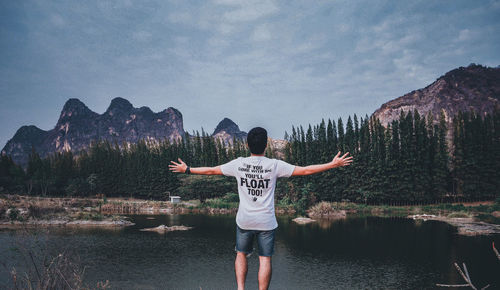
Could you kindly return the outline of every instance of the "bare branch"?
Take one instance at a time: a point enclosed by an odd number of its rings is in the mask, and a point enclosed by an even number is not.
[[[467,280],[471,287],[471,288],[475,289],[475,288],[472,284],[471,278],[470,277],[465,263],[463,263],[463,267],[466,275],[467,276]]]
[[[500,260],[500,254],[496,248],[495,249],[495,245],[493,241],[492,244],[493,251],[495,252],[495,253],[498,259]]]
[[[467,284],[460,284],[456,285],[446,284],[436,284],[437,287],[469,287],[475,290],[477,290],[477,289],[472,283],[467,267],[465,263],[463,263],[463,272],[459,265],[455,262],[454,265],[457,270]],[[494,242],[492,242],[492,247],[494,252],[499,260],[500,260],[500,254],[496,248]],[[489,288],[490,284],[487,284],[487,285],[481,288],[481,290],[483,290]]]
[[[455,262],[454,265],[457,270],[462,277],[465,281],[466,282],[467,282],[472,289],[477,290],[477,288],[471,284],[471,283],[462,270],[459,265]]]

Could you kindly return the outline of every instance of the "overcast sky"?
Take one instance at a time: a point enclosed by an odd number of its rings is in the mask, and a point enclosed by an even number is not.
[[[449,70],[474,63],[495,67],[500,64],[500,1],[240,1],[224,0],[196,2],[181,0],[177,1],[0,1],[0,149],[12,137],[20,126],[32,124],[48,131],[55,126],[61,110],[68,98],[78,98],[94,111],[102,114],[114,97],[125,97],[136,107],[147,106],[156,112],[173,106],[183,113],[185,130],[191,132],[202,127],[210,133],[224,117],[232,118],[245,132],[257,125],[267,128],[271,137],[280,138],[295,125],[317,124],[323,119],[370,114],[383,103],[413,90],[424,87]]]

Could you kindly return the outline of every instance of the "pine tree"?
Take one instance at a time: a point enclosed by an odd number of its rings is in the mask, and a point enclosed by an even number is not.
[[[343,151],[345,151],[344,146],[345,146],[344,141],[344,128],[343,123],[341,118],[339,118],[337,123],[338,129],[338,136],[337,151],[345,152]]]

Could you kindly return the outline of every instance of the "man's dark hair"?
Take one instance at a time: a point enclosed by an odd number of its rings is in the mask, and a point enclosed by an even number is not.
[[[251,129],[248,134],[247,137],[247,143],[251,153],[254,154],[263,154],[265,150],[267,143],[267,132],[264,128],[258,127],[254,127],[256,128]]]

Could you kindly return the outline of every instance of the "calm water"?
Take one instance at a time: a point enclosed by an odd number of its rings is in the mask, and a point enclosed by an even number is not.
[[[492,289],[500,289],[500,263],[490,249],[493,240],[500,249],[500,236],[478,237],[464,237],[456,235],[454,229],[447,224],[434,221],[421,222],[402,218],[353,217],[343,220],[305,225],[297,225],[291,222],[291,218],[280,217],[273,263],[273,274],[271,289],[416,289],[435,288],[434,283],[462,284],[452,262],[466,262],[473,282],[480,287],[490,282]],[[113,289],[235,289],[235,282],[233,269],[235,225],[234,216],[179,215],[175,216],[161,215],[148,220],[146,216],[130,216],[137,225],[120,230],[89,229],[69,230],[51,230],[45,241],[50,250],[57,251],[63,249],[74,250],[86,267],[86,283],[94,286],[96,281],[109,280]],[[10,230],[0,230],[0,259],[7,262],[7,267],[22,265],[19,254],[10,249],[20,239],[18,233]],[[162,234],[139,231],[143,227],[153,227],[161,224],[194,226],[193,230]],[[249,270],[247,280],[249,289],[257,289],[258,256],[252,255],[249,259]],[[0,263],[0,288],[8,287],[8,273]]]

